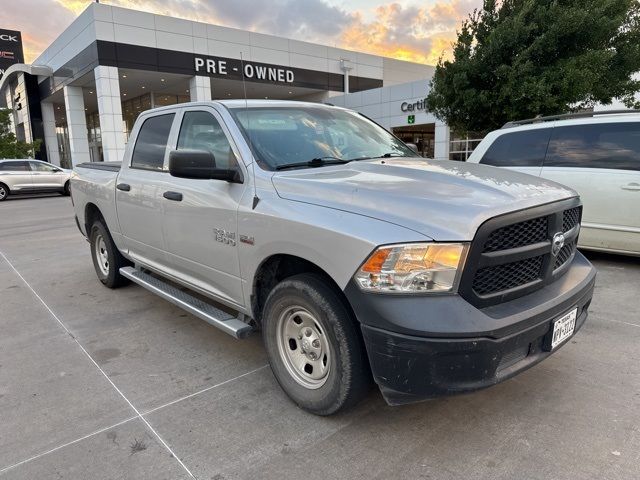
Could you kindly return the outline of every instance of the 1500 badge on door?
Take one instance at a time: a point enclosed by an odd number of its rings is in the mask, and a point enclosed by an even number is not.
[[[232,246],[236,246],[236,236],[235,232],[229,232],[222,229],[217,229],[213,228],[215,240],[218,242]]]

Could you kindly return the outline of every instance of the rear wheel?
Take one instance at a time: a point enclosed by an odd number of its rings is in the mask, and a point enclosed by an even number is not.
[[[119,269],[130,264],[127,261],[119,252],[107,228],[104,224],[102,220],[96,220],[92,226],[90,232],[90,240],[92,259],[96,273],[100,281],[109,288],[115,288],[127,284],[128,280],[120,274]]]
[[[337,292],[320,276],[313,274],[302,274],[288,278],[276,286],[269,295],[265,304],[263,319],[263,338],[273,372],[281,387],[298,406],[314,414],[329,415],[339,410],[356,404],[366,394],[371,384],[367,360],[357,326]]]
[[[8,197],[9,193],[9,188],[5,185],[1,183],[0,184],[0,201],[3,201]]]

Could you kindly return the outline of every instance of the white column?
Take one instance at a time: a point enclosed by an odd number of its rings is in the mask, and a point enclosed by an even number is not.
[[[435,125],[434,142],[434,158],[440,160],[449,160],[450,142],[450,128],[445,124],[437,120]]]
[[[60,166],[60,159],[57,135],[55,122],[54,105],[50,102],[41,102],[41,107],[43,122],[45,149],[48,161],[52,164]]]
[[[123,122],[118,67],[98,66],[94,70],[102,143],[104,161],[122,161],[124,155],[125,145],[125,138],[123,128]]]
[[[88,136],[82,87],[65,86],[64,91],[65,105],[67,122],[72,166],[82,163],[90,161]]]
[[[201,76],[193,76],[190,80],[189,86],[190,92],[190,97],[191,101],[211,101],[212,97],[211,87],[211,83],[209,77]]]

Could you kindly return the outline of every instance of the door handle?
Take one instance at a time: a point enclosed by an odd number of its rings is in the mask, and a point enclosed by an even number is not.
[[[176,201],[182,201],[183,196],[182,193],[170,191],[166,191],[168,192],[164,192],[163,197],[169,200]]]
[[[636,191],[640,191],[640,184],[635,182],[631,182],[633,183],[630,183],[621,187],[623,190]]]
[[[116,188],[119,190],[128,192],[129,190],[130,192],[131,188],[129,184],[121,183],[119,184],[117,184]]]

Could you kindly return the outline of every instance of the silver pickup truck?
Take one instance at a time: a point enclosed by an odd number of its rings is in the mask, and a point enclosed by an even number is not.
[[[375,381],[389,404],[398,404],[475,390],[505,380],[551,355],[584,324],[593,292],[596,270],[576,249],[582,209],[577,193],[558,184],[511,171],[484,166],[420,158],[396,137],[358,113],[333,106],[299,102],[250,100],[182,104],[143,112],[135,123],[122,163],[79,164],[72,177],[72,195],[79,229],[88,238],[98,279],[111,289],[132,281],[238,338],[260,329],[273,372],[281,387],[297,405],[316,414],[327,415],[358,402]]]

